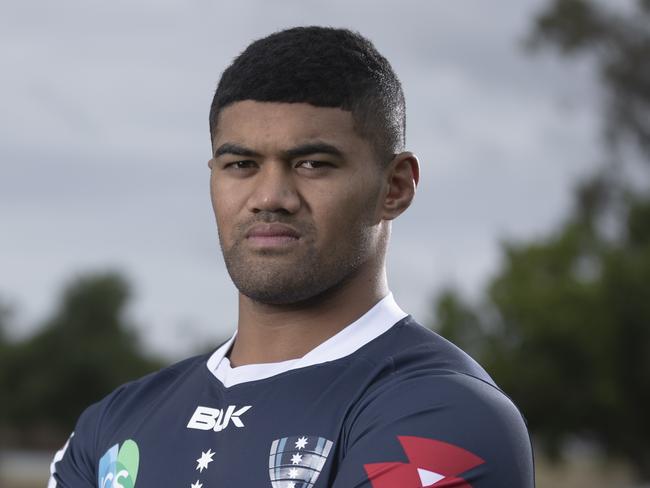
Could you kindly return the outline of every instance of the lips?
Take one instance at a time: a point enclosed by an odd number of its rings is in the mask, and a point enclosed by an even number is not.
[[[296,243],[299,239],[300,235],[296,230],[289,226],[282,224],[272,223],[253,225],[245,234],[247,241],[255,247],[262,248],[281,248],[289,246]]]
[[[283,224],[273,223],[267,224],[257,224],[251,227],[246,234],[246,238],[282,237],[288,237],[297,239],[301,236],[296,230]]]

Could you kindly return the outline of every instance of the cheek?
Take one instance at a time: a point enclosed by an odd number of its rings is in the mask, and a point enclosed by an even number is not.
[[[215,180],[214,173],[212,173],[210,179],[209,186],[211,202],[216,215],[216,212],[217,205],[216,201],[218,193],[217,184]]]
[[[375,191],[359,191],[359,187],[354,190],[337,196],[330,201],[328,205],[322,207],[322,211],[316,216],[317,227],[320,220],[322,229],[326,234],[328,240],[350,239],[354,236],[358,236],[365,233],[374,224],[377,205],[377,197]]]
[[[228,237],[232,231],[237,210],[237,202],[233,196],[237,196],[222,186],[213,181],[211,181],[210,190],[212,205],[218,227],[219,232],[222,237]]]

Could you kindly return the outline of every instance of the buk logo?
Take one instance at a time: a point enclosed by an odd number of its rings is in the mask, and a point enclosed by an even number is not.
[[[224,409],[218,409],[202,406],[198,406],[188,423],[186,428],[204,430],[213,430],[218,433],[223,430],[231,423],[239,428],[243,428],[244,425],[240,417],[249,410],[252,406],[246,406],[239,408],[233,404]]]
[[[137,444],[131,439],[125,441],[118,450],[119,444],[112,446],[102,457],[99,462],[98,476],[99,488],[133,488],[135,485],[139,464],[139,450]]]

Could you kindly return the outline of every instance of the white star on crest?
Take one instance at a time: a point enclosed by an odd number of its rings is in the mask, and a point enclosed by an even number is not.
[[[298,470],[294,468],[291,468],[288,474],[291,479],[296,478],[298,474]]]
[[[295,448],[299,449],[303,449],[306,447],[308,440],[306,439],[308,438],[303,436],[298,439],[295,444]]]
[[[287,486],[287,488],[295,488],[295,484],[294,482],[290,482]]]
[[[202,488],[203,484],[198,482],[200,481],[198,480],[197,479],[196,483],[191,484],[191,488]]]
[[[207,469],[208,468],[208,464],[213,461],[212,457],[213,457],[215,453],[210,450],[212,449],[210,449],[206,452],[202,452],[202,456],[198,459],[197,460],[197,466],[196,470],[198,470],[202,473],[203,469]],[[199,487],[194,487],[197,488]]]
[[[292,464],[297,465],[295,464],[300,464],[302,461],[302,455],[300,454],[294,454],[291,459]]]

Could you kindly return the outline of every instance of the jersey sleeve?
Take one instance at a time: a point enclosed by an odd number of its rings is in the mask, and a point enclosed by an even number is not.
[[[78,421],[74,431],[62,449],[56,453],[50,467],[50,476],[47,488],[93,488],[97,486],[94,462],[93,464],[95,443],[96,421],[98,407],[96,403],[84,411]]]
[[[396,379],[370,394],[364,402],[351,413],[344,436],[336,476],[332,488],[440,488],[501,488],[505,487],[534,488],[534,473],[531,444],[523,418],[512,402],[497,388],[479,379],[464,374],[446,373],[435,375]]]

